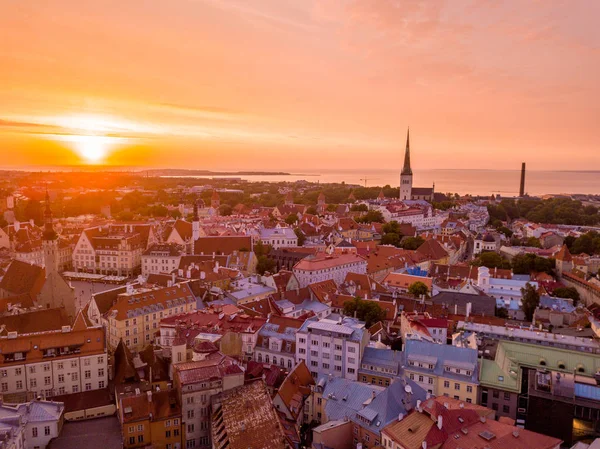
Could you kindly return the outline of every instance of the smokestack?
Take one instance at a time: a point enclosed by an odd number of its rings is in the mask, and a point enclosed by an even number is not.
[[[520,197],[523,197],[525,194],[525,179],[526,165],[524,161],[522,164],[521,172],[520,191]]]

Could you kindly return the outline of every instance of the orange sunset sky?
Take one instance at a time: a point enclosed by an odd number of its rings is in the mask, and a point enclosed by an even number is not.
[[[400,167],[407,125],[411,127],[414,168],[517,168],[523,159],[536,169],[600,169],[600,0],[205,0],[0,0],[0,167],[44,166],[95,163],[119,165],[262,170]]]

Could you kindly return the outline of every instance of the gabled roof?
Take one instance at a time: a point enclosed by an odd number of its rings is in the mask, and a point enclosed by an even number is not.
[[[564,262],[571,262],[573,259],[571,254],[567,246],[563,245],[559,252],[557,254],[555,258],[557,260]]]
[[[315,384],[314,380],[308,368],[303,361],[300,361],[287,376],[279,389],[277,394],[293,416],[296,417],[303,411],[304,402],[304,398],[309,395],[311,391],[310,386]]]
[[[12,295],[30,294],[33,298],[40,292],[45,282],[45,271],[42,267],[17,260],[13,260],[4,275],[0,281],[0,289],[5,291]]]
[[[55,308],[51,309],[44,309],[32,311],[16,315],[8,315],[0,318],[0,327],[6,332],[16,331],[20,334],[25,334],[41,332],[52,330],[59,330],[64,326],[70,326],[71,322],[64,308]]]
[[[217,254],[228,255],[244,250],[245,251],[251,251],[252,247],[252,241],[250,236],[210,236],[208,237],[200,237],[194,244],[194,253],[199,254],[212,255],[213,253]]]

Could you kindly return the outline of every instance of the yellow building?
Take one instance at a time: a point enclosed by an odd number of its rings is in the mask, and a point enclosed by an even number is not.
[[[125,397],[120,399],[119,416],[122,429],[124,449],[152,447],[154,449],[171,449],[180,448],[184,439],[182,423],[181,409],[178,403],[175,390],[147,392]]]
[[[196,299],[187,282],[170,287],[131,289],[124,293],[118,295],[115,302],[102,319],[108,335],[108,345],[111,351],[115,350],[121,338],[129,350],[136,352],[140,351],[149,344],[153,342],[159,332],[160,322],[163,318],[196,310]]]
[[[407,340],[405,345],[404,356],[405,375],[430,393],[436,396],[446,396],[469,403],[476,403],[478,395],[478,364],[477,350],[415,340]]]

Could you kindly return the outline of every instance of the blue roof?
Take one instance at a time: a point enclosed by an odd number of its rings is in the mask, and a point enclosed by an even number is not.
[[[411,275],[418,276],[426,277],[428,275],[428,271],[421,268],[422,267],[415,266],[414,267],[410,267],[406,269],[406,273]]]
[[[459,347],[409,339],[406,341],[403,354],[405,359],[403,363],[406,369],[417,372],[430,373],[429,369],[416,366],[409,366],[409,359],[417,360],[421,359],[426,363],[435,365],[433,371],[437,376],[464,381],[469,380],[474,383],[478,383],[478,371],[477,367],[478,359],[478,354],[476,349]],[[471,369],[471,376],[469,377],[444,370],[445,365],[467,369]]]
[[[600,401],[600,387],[596,385],[583,384],[579,383],[575,383],[574,392],[575,390],[575,396],[589,399],[597,401]]]
[[[397,380],[374,398],[366,407],[350,419],[362,427],[378,435],[382,429],[391,422],[397,419],[400,413],[406,414],[416,406],[417,400],[424,401],[427,395],[424,389],[411,380]],[[408,388],[412,393],[406,393]]]
[[[324,384],[323,397],[326,401],[325,411],[326,415],[329,420],[335,420],[352,417],[358,411],[364,408],[364,403],[373,398],[373,393],[378,394],[385,390],[382,387],[336,377],[321,376],[316,384]]]
[[[568,313],[572,313],[577,308],[573,305],[572,300],[563,298],[552,297],[544,295],[540,297],[540,307],[551,309]]]
[[[380,366],[398,367],[403,358],[402,352],[389,349],[377,348],[370,347],[366,346],[364,350],[363,356],[360,364],[368,364]]]

